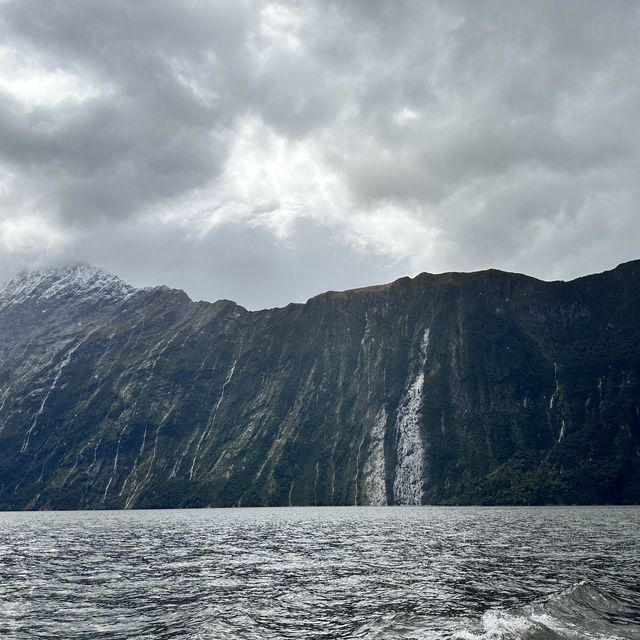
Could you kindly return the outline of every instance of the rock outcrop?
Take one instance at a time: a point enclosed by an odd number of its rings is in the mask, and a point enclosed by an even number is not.
[[[630,262],[608,272],[568,282],[548,282],[493,270],[475,273],[423,274],[382,286],[320,295],[305,303],[251,313],[230,301],[194,302],[183,292],[162,287],[138,291],[102,270],[85,266],[20,275],[0,291],[0,509],[110,508],[256,505],[636,503],[640,501],[640,262]]]

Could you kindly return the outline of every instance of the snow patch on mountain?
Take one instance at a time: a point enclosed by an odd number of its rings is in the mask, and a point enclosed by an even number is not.
[[[23,272],[17,276],[0,289],[0,311],[16,305],[22,304],[30,300],[38,300],[43,301],[68,297],[80,297],[85,300],[90,300],[113,302],[124,300],[134,294],[136,289],[116,276],[101,268],[88,265],[75,265],[67,268],[53,268],[39,271]]]

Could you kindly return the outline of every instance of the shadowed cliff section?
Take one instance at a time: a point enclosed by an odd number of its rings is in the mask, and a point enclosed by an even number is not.
[[[493,270],[475,273],[424,274],[385,285],[343,292],[329,292],[284,308],[250,312],[230,301],[192,302],[183,292],[162,287],[137,291],[103,270],[83,266],[19,276],[0,291],[0,505],[4,509],[173,507],[250,505],[486,503],[514,504],[623,503],[640,502],[640,262],[635,261],[603,273],[568,282],[548,282]]]

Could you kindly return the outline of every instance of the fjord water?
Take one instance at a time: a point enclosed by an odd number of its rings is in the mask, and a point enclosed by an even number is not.
[[[293,508],[269,509],[15,513],[0,513],[0,637],[8,639],[37,638],[93,639],[346,638],[573,639],[640,638],[640,508]]]

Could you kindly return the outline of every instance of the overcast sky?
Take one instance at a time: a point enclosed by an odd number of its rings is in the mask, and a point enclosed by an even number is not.
[[[0,0],[0,281],[21,269],[77,261],[101,265],[136,285],[166,284],[185,289],[194,299],[230,298],[252,309],[305,300],[318,292],[390,281],[402,275],[495,267],[552,279],[567,279],[640,258],[640,4],[634,0],[362,1],[251,2],[163,0]]]

